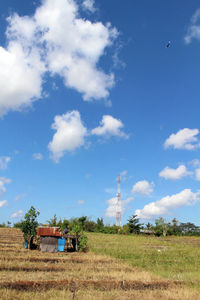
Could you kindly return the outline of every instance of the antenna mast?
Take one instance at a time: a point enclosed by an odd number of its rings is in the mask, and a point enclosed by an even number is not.
[[[118,176],[118,189],[117,198],[116,213],[116,224],[117,226],[121,226],[121,200],[120,185],[120,173]]]

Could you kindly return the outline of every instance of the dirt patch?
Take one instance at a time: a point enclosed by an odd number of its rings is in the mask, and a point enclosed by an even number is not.
[[[93,280],[81,280],[77,281],[71,280],[66,280],[44,281],[27,281],[5,282],[0,282],[0,288],[4,288],[11,289],[27,291],[37,291],[52,289],[64,289],[68,290],[73,291],[81,289],[86,289],[90,288],[102,290],[104,291],[113,289],[132,290],[157,290],[155,289],[164,290],[168,289],[174,286],[178,282],[160,281],[148,283],[145,283],[141,281],[130,281],[98,280],[99,281]]]

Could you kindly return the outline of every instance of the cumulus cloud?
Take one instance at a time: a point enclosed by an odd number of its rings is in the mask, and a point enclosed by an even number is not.
[[[19,211],[14,212],[11,216],[10,218],[14,219],[21,218],[23,215],[23,210],[19,210]]]
[[[20,16],[15,13],[8,18],[8,27],[6,32],[7,42],[7,48],[0,47],[0,114],[2,115],[11,110],[20,110],[32,104],[32,102],[42,97],[43,76],[47,73],[52,76],[58,75],[62,78],[66,87],[75,89],[83,95],[83,99],[88,101],[94,99],[108,98],[109,94],[109,90],[114,86],[114,74],[111,73],[107,74],[98,66],[100,58],[105,54],[105,49],[111,46],[118,35],[118,31],[108,23],[105,25],[101,22],[93,22],[80,17],[79,8],[75,0],[43,0],[41,5],[36,10],[34,16]],[[92,0],[85,0],[84,5],[91,11],[94,9]]]
[[[119,212],[123,213],[125,209],[129,202],[130,203],[133,199],[133,197],[130,197],[124,200],[121,200],[120,205],[118,202],[117,198],[112,198],[108,200],[107,199],[108,209],[107,207],[106,212],[105,214],[107,217],[114,218],[116,217],[116,213]]]
[[[9,179],[4,177],[0,177],[0,195],[1,195],[6,192],[6,189],[5,184],[8,184],[12,181]]]
[[[51,127],[56,131],[51,142],[49,143],[48,147],[51,153],[51,157],[55,162],[59,162],[60,158],[63,157],[66,152],[71,152],[82,146],[86,145],[86,136],[88,137],[95,134],[103,136],[107,138],[112,136],[119,136],[127,139],[127,135],[120,130],[118,124],[119,121],[115,119],[111,116],[107,116],[111,121],[105,122],[102,128],[98,127],[90,131],[85,127],[81,119],[80,113],[74,110],[65,114],[55,116],[54,121]],[[121,175],[122,175],[122,180],[125,180],[126,178],[127,171],[123,171]],[[85,176],[90,178],[91,174]],[[112,123],[113,119],[115,121]]]
[[[2,207],[6,205],[7,203],[7,201],[6,200],[2,200],[1,202],[0,200],[0,207]]]
[[[12,159],[8,156],[1,156],[0,159],[0,169],[7,169],[8,165],[8,164],[11,160]]]
[[[1,95],[0,100],[0,116],[6,113],[10,110],[20,110],[26,107],[31,105],[34,100],[41,98],[42,94],[42,76],[44,68],[44,64],[42,63],[38,54],[36,50],[31,50],[28,53],[28,48],[25,47],[16,40],[12,40],[10,36],[9,37],[10,41],[8,45],[7,49],[0,47],[0,91]]]
[[[121,120],[115,118],[110,115],[104,115],[101,122],[100,121],[100,126],[93,129],[91,132],[92,135],[102,136],[106,138],[108,138],[112,136],[116,136],[127,139],[128,137],[128,135],[126,134],[121,130],[124,126]]]
[[[143,209],[139,209],[135,211],[135,213],[139,218],[146,219],[153,219],[158,216],[164,215],[170,213],[171,210],[179,207],[193,205],[198,201],[200,200],[200,192],[194,193],[189,189],[185,189],[179,193],[175,194],[171,196],[167,196],[158,201],[149,203],[150,204],[145,205]]]
[[[42,160],[43,159],[43,155],[40,153],[34,153],[33,155],[33,159],[36,160]]]
[[[194,38],[195,39],[200,40],[200,9],[197,9],[193,16],[192,16],[189,27],[188,26],[187,32],[184,39],[186,44],[190,44]]]
[[[87,130],[84,126],[81,120],[80,113],[77,111],[73,111],[69,112],[65,113],[67,114],[59,115],[55,116],[54,121],[52,125],[52,130],[53,128],[56,132],[53,137],[52,141],[49,143],[48,147],[51,152],[52,159],[56,162],[59,162],[60,158],[65,154],[66,151],[71,152],[80,147],[84,145],[85,141],[85,138],[87,134]]]
[[[185,128],[181,130],[180,130],[175,134],[171,134],[169,138],[165,141],[164,146],[166,148],[172,147],[172,148],[176,149],[180,149],[193,150],[200,147],[200,143],[197,137],[195,137],[199,134],[199,130],[197,129],[193,129]]]
[[[95,10],[94,4],[94,0],[84,0],[82,5],[84,9],[90,11],[90,12],[94,12]]]
[[[186,165],[180,165],[177,169],[173,169],[168,167],[168,166],[163,169],[159,174],[159,176],[164,178],[166,179],[177,180],[182,178],[191,174],[191,172],[189,172],[185,166]]]
[[[137,193],[142,195],[149,196],[153,191],[154,183],[149,183],[148,181],[144,180],[140,181],[138,181],[133,187],[132,189],[132,193]]]

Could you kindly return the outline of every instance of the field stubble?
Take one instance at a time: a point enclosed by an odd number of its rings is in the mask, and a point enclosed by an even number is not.
[[[20,231],[13,229],[0,229],[0,279],[1,299],[38,299],[42,300],[47,299],[107,299],[145,299],[149,300],[158,299],[200,299],[199,292],[184,285],[180,279],[173,280],[169,278],[165,279],[157,275],[142,269],[138,262],[139,256],[135,261],[131,254],[129,237],[125,237],[127,239],[119,240],[124,237],[93,234],[88,234],[90,247],[95,253],[42,253],[36,250],[30,251],[23,248],[23,239]],[[123,245],[126,244],[126,252]],[[134,246],[132,251],[138,247]],[[135,256],[140,255],[134,252]],[[127,240],[129,245],[127,248]],[[141,244],[141,248],[145,245]]]

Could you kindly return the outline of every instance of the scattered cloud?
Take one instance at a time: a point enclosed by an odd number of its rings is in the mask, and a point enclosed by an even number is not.
[[[194,38],[195,39],[200,40],[200,9],[197,9],[193,16],[192,16],[189,27],[188,26],[187,32],[184,38],[186,44],[190,44]]]
[[[139,181],[133,186],[132,191],[132,193],[135,193],[143,195],[148,196],[153,192],[154,183],[149,183],[148,181],[144,180],[140,181]]]
[[[75,0],[43,0],[41,6],[37,7],[34,16],[19,16],[16,12],[7,18],[8,26],[6,31],[7,43],[7,48],[0,47],[0,91],[1,95],[0,104],[0,115],[6,114],[9,110],[21,110],[25,107],[30,106],[32,102],[45,96],[45,92],[43,92],[43,78],[45,74],[50,74],[50,76],[58,75],[64,79],[64,83],[66,87],[74,89],[83,95],[83,99],[87,101],[95,99],[106,99],[109,95],[109,90],[114,86],[115,82],[113,73],[107,74],[98,66],[100,58],[105,54],[105,49],[112,46],[113,42],[118,37],[118,31],[108,23],[105,26],[101,21],[92,23],[91,21],[80,17],[79,7]],[[94,8],[92,0],[84,0],[83,5],[92,12]]]
[[[199,130],[197,129],[193,129],[185,128],[181,130],[180,130],[175,134],[171,134],[169,138],[165,141],[164,146],[166,149],[170,147],[174,148],[175,149],[180,149],[193,150],[200,147],[200,143],[197,137],[195,137],[199,134]]]
[[[125,170],[120,173],[121,181],[126,181],[127,179],[127,171]]]
[[[33,159],[36,160],[43,160],[43,155],[40,153],[34,153],[33,155]]]
[[[185,166],[186,165],[180,165],[177,169],[173,169],[168,167],[168,166],[163,169],[159,174],[159,176],[164,178],[166,179],[177,180],[192,174],[192,172],[189,172]]]
[[[101,122],[100,121],[100,126],[93,129],[91,132],[92,135],[102,136],[106,138],[108,138],[112,136],[115,136],[127,139],[129,136],[126,134],[121,130],[124,126],[121,120],[115,118],[110,115],[104,115]]]
[[[200,167],[200,160],[196,159],[194,159],[188,163],[190,164],[188,165],[192,165],[194,167]]]
[[[80,113],[77,111],[73,111],[69,112],[65,113],[67,114],[59,115],[55,116],[54,121],[52,125],[52,130],[53,128],[56,132],[53,137],[52,141],[49,143],[48,147],[51,152],[51,156],[52,158],[55,162],[59,162],[60,158],[64,156],[65,152],[71,152],[84,145],[85,141],[85,138],[87,134],[87,130],[84,126],[81,120]]]
[[[8,165],[8,164],[11,160],[11,157],[7,156],[0,156],[0,169],[7,169]]]
[[[82,205],[86,203],[85,202],[84,200],[78,200],[77,204],[78,202],[78,205]]]
[[[82,4],[82,5],[84,9],[89,11],[93,13],[94,13],[96,9],[95,10],[94,4],[94,0],[84,0]]]
[[[5,184],[8,184],[12,181],[9,179],[4,177],[0,177],[0,195],[1,195],[6,192]]]
[[[111,194],[116,194],[117,189],[111,188],[106,188],[105,191],[106,193]]]
[[[196,180],[200,181],[200,168],[197,168],[195,171]]]
[[[158,201],[149,203],[150,204],[145,205],[143,209],[139,209],[135,211],[135,213],[139,218],[146,219],[153,219],[158,216],[169,214],[171,210],[179,207],[192,205],[196,203],[196,202],[200,200],[200,192],[194,193],[189,189],[185,189],[179,193],[175,194],[171,196],[167,196]]]
[[[28,196],[28,194],[21,194],[17,195],[14,199],[15,202],[17,202],[22,199]]]
[[[133,201],[133,197],[130,197],[124,200],[121,200],[121,202],[119,205],[118,202],[117,198],[112,198],[108,200],[107,199],[108,209],[107,207],[105,215],[108,217],[113,218],[117,217],[116,216],[116,213],[119,212],[123,213],[127,205],[132,201]]]
[[[15,219],[21,218],[23,215],[23,210],[19,210],[19,211],[14,212],[11,216],[10,218]]]
[[[1,202],[0,200],[0,207],[2,207],[6,205],[7,203],[7,201],[6,200],[2,200]]]

